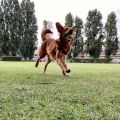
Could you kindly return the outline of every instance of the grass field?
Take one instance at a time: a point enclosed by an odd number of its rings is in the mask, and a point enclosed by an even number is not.
[[[68,65],[72,72],[69,77],[63,77],[60,69],[56,63],[51,63],[48,67],[47,74],[45,75],[41,72],[43,72],[44,63],[40,63],[38,69],[34,68],[34,62],[0,62],[0,120],[120,120],[120,64],[83,64],[73,63]]]

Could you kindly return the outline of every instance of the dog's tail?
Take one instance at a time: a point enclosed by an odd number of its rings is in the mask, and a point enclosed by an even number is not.
[[[41,35],[42,41],[46,40],[46,34],[49,34],[47,33],[53,34],[53,33],[50,29],[46,29],[42,31]]]

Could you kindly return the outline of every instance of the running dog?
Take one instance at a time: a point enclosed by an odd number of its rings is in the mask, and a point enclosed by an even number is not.
[[[75,28],[75,26],[70,28],[66,27],[63,27],[58,21],[56,24],[57,31],[59,32],[59,38],[57,39],[49,38],[45,36],[48,34],[52,34],[52,31],[48,29],[42,31],[41,35],[43,43],[42,41],[42,43],[41,47],[39,51],[39,57],[36,62],[35,67],[37,67],[39,63],[40,59],[45,58],[43,57],[47,56],[47,60],[44,68],[44,72],[45,74],[48,65],[53,59],[57,61],[58,65],[61,67],[63,75],[66,76],[68,75],[66,74],[72,72],[68,68],[66,64],[66,56],[70,53],[72,49],[73,43],[69,38],[68,40],[68,36],[72,34],[74,32]]]

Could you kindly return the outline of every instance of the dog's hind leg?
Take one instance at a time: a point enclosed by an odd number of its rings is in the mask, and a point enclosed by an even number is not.
[[[38,54],[39,56],[39,57],[36,62],[35,66],[36,68],[39,64],[40,59],[44,58],[46,55],[46,42],[43,42],[40,49]]]
[[[35,67],[38,67],[39,63],[40,60],[46,56],[46,55],[45,51],[43,55],[43,53],[39,55],[39,57],[36,62]]]
[[[44,73],[45,73],[48,65],[51,61],[51,60],[49,56],[47,56],[47,61],[44,68]]]
[[[40,59],[38,58],[36,62],[35,67],[38,67]]]
[[[39,51],[38,56],[39,54],[39,59],[41,59],[45,57],[46,55],[46,42],[43,42]]]

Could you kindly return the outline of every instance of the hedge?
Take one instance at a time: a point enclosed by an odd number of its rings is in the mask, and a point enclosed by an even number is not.
[[[21,61],[22,59],[22,57],[20,56],[1,56],[1,60],[4,61]]]
[[[112,58],[81,58],[79,59],[75,59],[74,62],[85,63],[107,63],[111,62]]]

